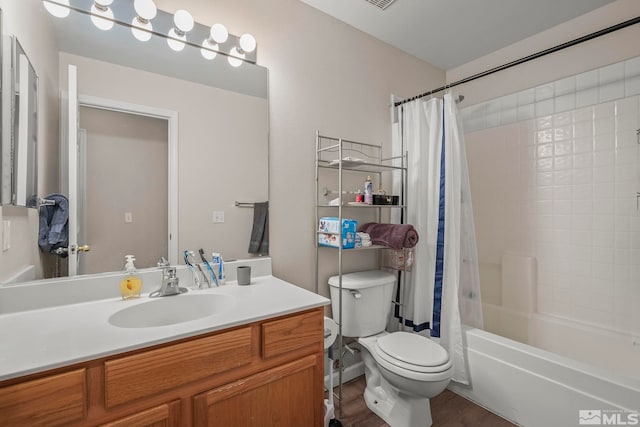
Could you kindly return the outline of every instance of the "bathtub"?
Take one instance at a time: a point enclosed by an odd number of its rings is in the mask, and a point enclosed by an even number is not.
[[[601,411],[608,416],[616,416],[619,426],[628,421],[627,425],[637,425],[638,415],[640,411],[640,381],[624,376],[619,376],[587,364],[482,330],[464,327],[465,349],[467,353],[471,382],[469,386],[453,383],[448,386],[451,390],[519,425],[535,427],[579,426],[579,411],[592,410]]]

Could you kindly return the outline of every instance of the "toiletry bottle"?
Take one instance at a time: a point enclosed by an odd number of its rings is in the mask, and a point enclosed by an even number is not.
[[[134,275],[136,271],[133,261],[135,261],[135,257],[132,255],[125,255],[125,270],[127,271],[127,275],[120,283],[120,290],[123,300],[138,298],[140,297],[141,290],[142,286],[142,280],[138,277]]]
[[[355,201],[357,203],[364,203],[364,195],[360,189],[359,188],[356,192]]]
[[[226,281],[226,279],[224,271],[224,262],[223,258],[220,253],[220,261],[218,273],[219,283],[220,285],[224,285]]]
[[[372,182],[370,176],[367,176],[367,178],[364,184],[365,188],[365,192],[364,201],[365,203],[370,205],[373,203],[373,199]]]
[[[220,253],[212,252],[212,266],[213,270],[217,277],[219,285],[223,285],[225,281],[224,273],[223,260]]]

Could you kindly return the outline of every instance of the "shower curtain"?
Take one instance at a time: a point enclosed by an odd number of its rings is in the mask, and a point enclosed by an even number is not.
[[[454,97],[447,93],[443,99],[416,100],[401,106],[401,143],[408,153],[407,208],[407,223],[414,224],[420,235],[420,240],[416,248],[414,267],[405,280],[402,322],[404,326],[416,332],[426,331],[448,351],[454,367],[453,381],[468,384],[468,375],[464,352],[461,327],[462,323],[479,328],[483,327],[476,245],[463,131]]]

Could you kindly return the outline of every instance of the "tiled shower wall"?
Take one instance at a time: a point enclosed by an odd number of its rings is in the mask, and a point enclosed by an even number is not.
[[[640,57],[461,110],[464,122],[480,264],[483,301],[501,306],[500,264],[503,253],[514,252],[536,255],[538,264],[537,293],[537,311],[635,335],[640,334],[640,213],[637,208],[636,192],[640,192],[640,151],[637,133],[640,125]]]

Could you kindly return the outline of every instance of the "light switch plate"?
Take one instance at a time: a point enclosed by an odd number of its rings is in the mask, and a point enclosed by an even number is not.
[[[124,217],[125,215],[125,223],[132,223],[133,221],[133,219],[132,212],[125,212]]]
[[[224,211],[213,211],[213,223],[224,223]]]

